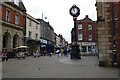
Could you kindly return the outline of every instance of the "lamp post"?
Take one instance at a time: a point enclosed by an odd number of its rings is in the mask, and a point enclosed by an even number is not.
[[[69,11],[71,16],[73,17],[74,23],[74,39],[72,47],[71,59],[81,59],[81,56],[78,54],[80,53],[79,46],[77,43],[77,28],[76,30],[77,25],[76,24],[77,18],[80,14],[80,9],[74,4],[70,9]]]

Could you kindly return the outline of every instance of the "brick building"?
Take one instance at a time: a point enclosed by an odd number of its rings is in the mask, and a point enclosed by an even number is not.
[[[119,29],[120,23],[120,8],[119,10],[120,6],[120,2],[98,2],[96,3],[97,11],[97,24],[98,28],[97,31],[98,29],[97,35],[98,33],[98,38],[97,42],[98,40],[99,52],[99,65],[102,66],[111,66],[116,64],[120,65],[120,35],[119,37],[120,33],[120,27]]]
[[[85,18],[81,20],[77,20],[76,24],[77,26],[77,41],[79,45],[80,50],[82,54],[90,54],[95,53],[96,49],[96,22],[91,20],[88,16],[87,14]],[[72,36],[72,44],[74,41],[74,27],[71,32]]]
[[[2,35],[0,35],[1,40],[0,42],[2,42],[0,45],[2,49],[7,49],[9,51],[14,48],[19,46],[23,45],[24,41],[24,34],[25,22],[25,18],[26,10],[22,2],[19,0],[19,2],[15,2],[7,1],[9,2],[4,2],[4,0],[2,0],[0,6],[1,10],[0,13],[1,11],[0,18],[0,23],[3,25],[0,25],[0,29],[2,30]]]

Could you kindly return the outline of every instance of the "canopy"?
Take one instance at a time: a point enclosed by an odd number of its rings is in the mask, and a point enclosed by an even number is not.
[[[20,46],[18,47],[14,48],[16,49],[26,48],[30,48],[27,46]]]

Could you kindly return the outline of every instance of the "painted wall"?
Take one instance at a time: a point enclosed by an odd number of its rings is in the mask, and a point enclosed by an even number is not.
[[[36,34],[38,34],[38,39],[36,40],[40,40],[40,22],[36,20],[36,19],[31,16],[27,14],[26,21],[26,37],[29,37],[29,31],[31,31],[31,37],[32,39],[36,39]],[[29,25],[30,23],[31,20],[31,26]],[[37,28],[36,29],[36,27],[37,27]]]

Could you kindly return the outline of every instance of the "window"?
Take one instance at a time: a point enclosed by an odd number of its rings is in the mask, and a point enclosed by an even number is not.
[[[87,52],[87,50],[86,46],[81,46],[81,51],[83,52]]]
[[[79,30],[82,29],[82,24],[79,24],[78,27]]]
[[[92,34],[89,34],[88,40],[91,41],[92,39]]]
[[[6,10],[6,21],[9,22],[10,22],[10,11],[8,10]]]
[[[19,15],[17,13],[15,16],[15,24],[19,24]]]
[[[32,26],[31,23],[32,25],[32,22],[29,18],[29,26]]]
[[[92,25],[90,23],[88,26],[88,30],[92,30]]]
[[[38,29],[38,24],[36,24],[36,29]]]
[[[33,32],[29,31],[29,38],[31,38],[32,33]]]
[[[92,46],[88,46],[88,51],[91,52],[92,52]]]
[[[83,36],[81,32],[79,35],[78,33],[78,40],[83,40],[83,37],[81,36]]]
[[[37,32],[35,36],[36,38],[37,39],[38,39],[38,35]]]

